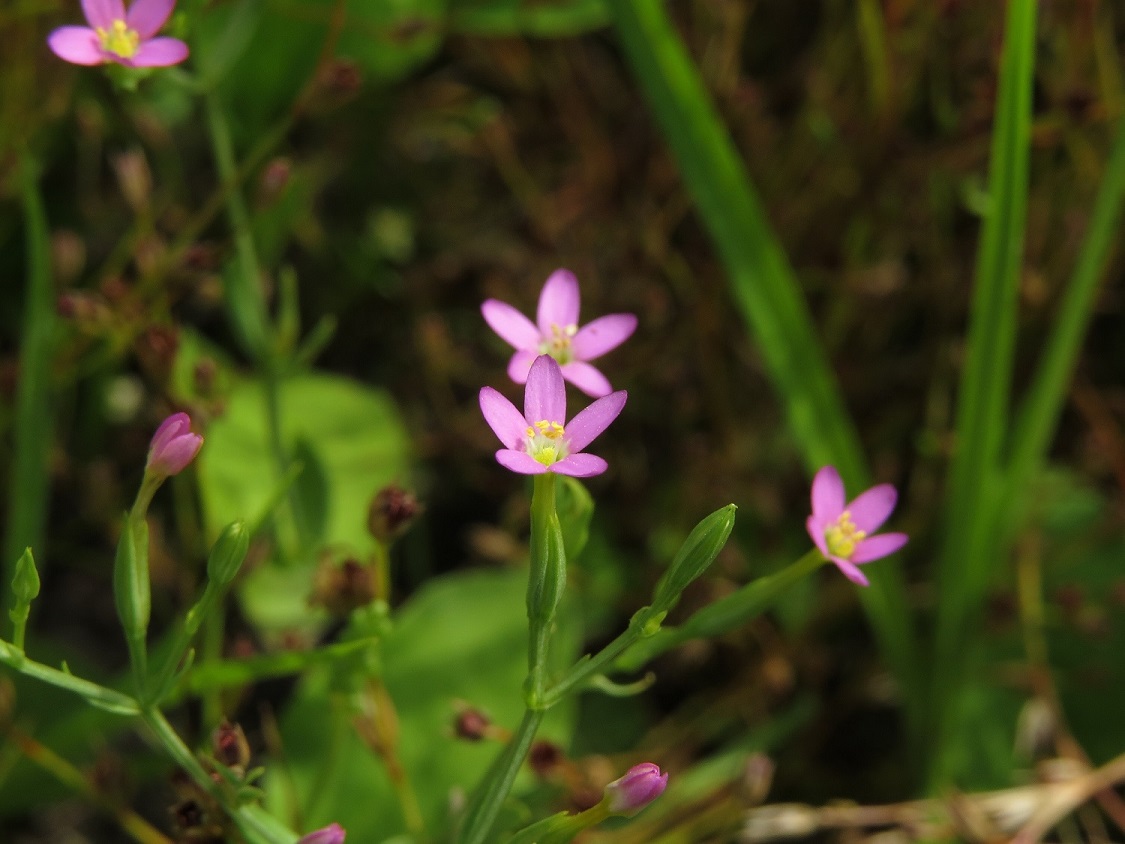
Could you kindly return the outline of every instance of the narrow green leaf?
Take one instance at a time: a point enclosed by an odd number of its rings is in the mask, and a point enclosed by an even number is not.
[[[1013,0],[1009,3],[991,148],[988,199],[975,275],[967,347],[956,418],[956,444],[947,493],[946,529],[940,560],[934,695],[938,725],[934,733],[939,748],[947,735],[975,633],[975,622],[987,584],[1001,558],[996,519],[1001,497],[1001,454],[1008,425],[1012,370],[1017,322],[1018,286],[1027,209],[1028,167],[1034,62],[1036,7],[1034,0]]]

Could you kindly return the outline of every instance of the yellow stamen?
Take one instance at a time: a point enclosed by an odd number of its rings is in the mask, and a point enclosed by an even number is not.
[[[567,450],[565,442],[561,441],[565,433],[564,425],[547,420],[539,420],[526,428],[527,443],[526,452],[541,464],[549,466],[565,457]]]
[[[848,559],[855,551],[857,546],[867,535],[865,531],[859,530],[852,519],[850,511],[845,510],[838,518],[835,523],[825,529],[825,540],[829,551],[832,555]]]
[[[99,27],[95,29],[102,49],[119,57],[128,59],[133,57],[137,52],[140,44],[140,36],[135,30],[129,29],[124,20],[114,20],[109,30]]]

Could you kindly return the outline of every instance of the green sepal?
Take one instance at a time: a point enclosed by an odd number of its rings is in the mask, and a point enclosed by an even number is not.
[[[27,547],[16,564],[12,585],[16,605],[29,605],[40,593],[40,580],[31,548]]]

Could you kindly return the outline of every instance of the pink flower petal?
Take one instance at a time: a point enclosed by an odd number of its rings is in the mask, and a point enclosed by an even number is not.
[[[148,40],[162,28],[172,14],[176,0],[134,0],[125,18],[128,27],[136,31],[142,40]]]
[[[65,26],[55,29],[48,37],[47,42],[49,47],[57,56],[70,63],[87,66],[102,64],[106,60],[100,46],[99,39],[93,29],[77,26]]]
[[[486,421],[503,444],[510,449],[515,449],[523,442],[528,423],[513,404],[496,390],[490,387],[485,387],[480,390],[479,399],[480,406]]]
[[[609,464],[603,459],[595,455],[583,453],[569,455],[562,460],[552,465],[549,470],[557,473],[574,477],[591,477],[605,472]]]
[[[534,459],[525,452],[510,450],[498,450],[495,455],[497,460],[501,465],[510,470],[522,474],[542,474],[548,471],[548,467]]]
[[[542,288],[537,308],[537,322],[542,335],[550,336],[553,325],[562,328],[577,324],[580,304],[580,294],[577,280],[573,273],[563,268],[552,273]]]
[[[810,515],[806,521],[806,528],[809,535],[818,549],[825,558],[832,558],[827,546],[824,531],[824,523],[820,521],[817,517]]]
[[[528,423],[544,420],[561,424],[565,423],[565,411],[566,407],[565,386],[558,363],[548,355],[540,355],[533,363],[529,372],[525,392],[525,416]]]
[[[123,0],[82,0],[82,6],[85,17],[90,26],[94,28],[110,29],[115,20],[125,20],[125,10]]]
[[[825,466],[818,471],[812,483],[812,508],[813,514],[819,522],[824,523],[833,521],[844,511],[845,501],[845,491],[843,482],[837,470],[832,466]]]
[[[871,488],[862,493],[852,502],[847,507],[858,530],[870,534],[877,530],[886,520],[894,509],[897,499],[897,493],[893,485],[883,484]]]
[[[611,314],[596,319],[580,329],[573,340],[571,348],[575,356],[581,360],[591,360],[615,348],[631,336],[637,325],[637,317],[632,314]]]
[[[831,557],[833,561],[839,569],[848,579],[857,584],[863,586],[868,586],[869,582],[865,575],[860,571],[858,567],[851,562],[845,559],[837,557]]]
[[[906,544],[908,540],[908,535],[904,533],[886,533],[867,538],[861,541],[851,556],[851,562],[858,564],[866,563],[894,553]]]
[[[507,372],[510,379],[516,383],[521,384],[525,384],[527,380],[531,366],[537,356],[537,352],[521,350],[514,353],[509,362]]]
[[[563,377],[589,396],[597,398],[605,396],[612,392],[612,386],[606,377],[596,368],[590,364],[579,361],[572,361],[562,366]]]
[[[167,37],[161,37],[145,41],[141,44],[136,54],[129,60],[129,64],[136,67],[162,67],[177,64],[185,60],[190,53],[187,44],[178,39]]]
[[[179,412],[171,415],[164,420],[153,435],[150,444],[150,451],[160,451],[166,448],[174,439],[190,432],[190,417],[185,412]]]
[[[565,436],[569,451],[580,452],[608,427],[618,416],[625,404],[628,394],[624,391],[618,391],[596,401],[580,412],[565,427]]]
[[[537,350],[541,339],[540,333],[533,322],[512,306],[499,300],[488,299],[481,306],[482,315],[489,326],[504,340],[518,350]]]

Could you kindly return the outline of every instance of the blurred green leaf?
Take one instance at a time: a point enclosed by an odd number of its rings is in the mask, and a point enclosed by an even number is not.
[[[385,393],[337,376],[306,374],[283,381],[280,398],[283,446],[305,465],[295,486],[307,527],[314,528],[312,547],[326,544],[364,551],[373,543],[366,531],[366,514],[371,497],[382,486],[408,473],[408,438],[395,404]],[[272,499],[278,479],[275,460],[269,446],[265,414],[265,390],[259,381],[246,381],[231,391],[224,416],[209,426],[199,460],[199,476],[208,536],[213,538],[233,518],[256,518]],[[258,626],[272,630],[309,624],[308,598],[312,574],[311,566],[286,568],[268,564],[251,572],[239,585],[245,611]]]
[[[404,606],[384,644],[383,679],[395,704],[400,727],[399,756],[419,799],[430,839],[449,826],[449,795],[457,789],[470,792],[499,749],[495,742],[470,743],[454,737],[451,728],[458,704],[468,704],[485,712],[497,725],[513,728],[523,715],[522,684],[525,676],[527,623],[524,604],[526,572],[473,572],[455,574],[430,582]],[[379,842],[404,831],[405,826],[383,763],[356,736],[343,698],[329,695],[327,673],[318,673],[306,679],[281,723],[288,769],[306,827],[313,828],[339,821],[357,841]],[[550,712],[542,733],[567,746],[574,722],[573,706],[564,703]],[[560,663],[575,659],[578,645],[572,613],[562,612],[553,655]],[[285,786],[277,779],[267,788],[273,807],[283,816],[288,809]]]

